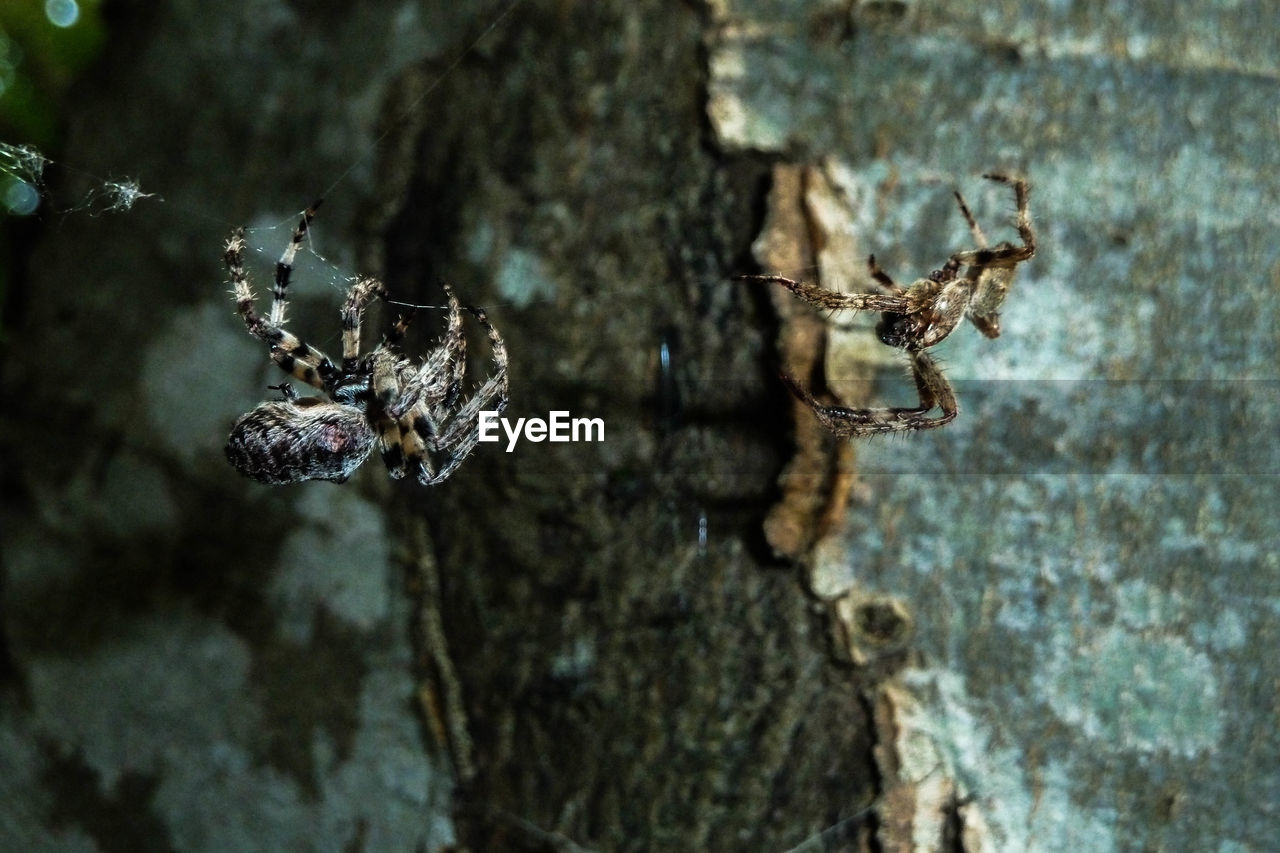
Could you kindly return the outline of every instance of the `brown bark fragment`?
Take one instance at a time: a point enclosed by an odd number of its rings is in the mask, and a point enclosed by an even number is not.
[[[763,522],[766,539],[777,554],[796,560],[806,559],[816,542],[839,529],[855,478],[852,443],[828,434],[804,402],[791,398],[796,451],[780,478],[781,498]],[[823,233],[815,230],[807,205],[807,189],[824,179],[815,167],[780,164],[774,170],[765,225],[752,250],[764,270],[814,270],[819,245],[826,245]],[[827,339],[826,324],[821,316],[780,288],[772,289],[771,298],[781,320],[777,344],[782,371],[811,384],[821,375],[820,366]]]

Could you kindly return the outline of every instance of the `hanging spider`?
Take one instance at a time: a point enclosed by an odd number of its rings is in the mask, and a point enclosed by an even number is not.
[[[496,372],[468,401],[460,404],[466,345],[460,305],[451,288],[442,283],[449,307],[447,330],[439,346],[415,364],[398,350],[413,313],[400,317],[382,343],[362,357],[359,353],[361,318],[370,299],[387,296],[386,287],[376,279],[360,278],[350,287],[341,311],[343,356],[340,365],[283,328],[293,262],[320,202],[306,210],[276,266],[272,307],[266,319],[255,311],[255,295],[243,264],[244,228],[234,230],[223,257],[230,274],[237,310],[251,334],[270,346],[270,358],[287,373],[324,393],[328,397],[302,397],[287,383],[270,387],[281,392],[283,399],[264,402],[235,421],[225,447],[227,458],[240,473],[265,484],[285,484],[315,479],[343,483],[378,447],[391,477],[396,480],[411,472],[422,485],[435,485],[450,477],[477,443],[479,412],[487,407],[503,412],[508,396],[506,346],[481,308],[467,307],[488,334]]]
[[[1003,242],[991,248],[959,191],[954,195],[979,248],[953,253],[943,267],[905,288],[898,285],[877,265],[874,255],[868,258],[869,275],[882,293],[844,294],[776,275],[752,275],[738,278],[778,283],[811,304],[827,310],[874,310],[884,312],[875,332],[884,344],[906,350],[919,396],[919,406],[906,408],[858,409],[822,404],[788,375],[781,376],[794,395],[811,407],[824,427],[841,436],[854,436],[937,428],[952,422],[960,412],[953,389],[936,362],[924,351],[945,339],[966,316],[988,339],[1000,335],[1000,309],[1008,293],[1017,266],[1035,255],[1036,245],[1028,208],[1029,185],[1025,180],[1001,174],[985,174],[984,178],[1012,186],[1017,204],[1017,229],[1022,245]],[[934,417],[928,414],[935,408],[942,412]]]

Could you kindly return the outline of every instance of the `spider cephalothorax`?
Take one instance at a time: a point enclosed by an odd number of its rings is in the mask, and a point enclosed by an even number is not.
[[[383,341],[363,357],[359,353],[361,317],[370,299],[387,296],[385,286],[377,279],[361,278],[349,289],[341,312],[343,357],[338,367],[327,356],[284,329],[287,294],[294,259],[319,203],[306,210],[276,267],[272,307],[266,319],[256,313],[254,293],[243,264],[244,230],[236,229],[227,244],[224,259],[231,276],[237,309],[250,333],[270,346],[270,357],[283,371],[323,392],[328,398],[300,397],[288,383],[271,387],[282,392],[282,400],[264,402],[235,422],[224,450],[235,469],[260,482],[277,485],[314,479],[344,482],[378,446],[392,479],[412,472],[423,485],[439,484],[453,473],[477,443],[479,412],[487,406],[500,413],[507,404],[507,355],[504,343],[481,309],[467,307],[488,333],[496,372],[466,403],[460,403],[466,344],[460,305],[448,284],[442,284],[449,305],[448,328],[439,346],[419,363],[410,362],[398,349],[413,314],[401,317]]]
[[[904,288],[896,284],[870,257],[868,263],[870,277],[882,293],[845,294],[775,275],[742,276],[746,279],[769,281],[782,285],[809,303],[827,310],[873,310],[883,312],[875,331],[883,343],[907,352],[921,403],[912,408],[857,409],[821,404],[791,376],[782,377],[794,394],[811,407],[821,422],[834,433],[855,436],[939,427],[951,422],[960,413],[953,389],[934,360],[923,351],[945,339],[966,316],[987,338],[1000,336],[1000,309],[1008,293],[1017,265],[1031,258],[1037,251],[1028,208],[1029,185],[1023,179],[988,173],[985,178],[1013,186],[1017,205],[1017,228],[1022,245],[1003,242],[991,248],[960,193],[954,195],[979,248],[953,253],[942,268]],[[942,412],[935,417],[927,414],[936,407]]]

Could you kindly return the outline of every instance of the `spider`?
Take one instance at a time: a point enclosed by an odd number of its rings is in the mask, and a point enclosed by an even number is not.
[[[423,486],[441,483],[455,471],[477,443],[479,412],[488,405],[503,412],[508,400],[507,355],[505,344],[481,308],[467,307],[488,334],[496,372],[465,404],[460,404],[466,345],[460,305],[450,285],[442,282],[449,309],[447,330],[439,346],[417,364],[402,356],[399,347],[413,314],[402,315],[379,345],[364,356],[359,355],[361,317],[370,299],[388,296],[385,286],[375,278],[359,278],[349,290],[342,308],[342,358],[340,366],[284,328],[287,293],[295,257],[320,202],[307,208],[276,266],[272,307],[265,319],[255,311],[255,295],[243,264],[244,228],[236,228],[226,246],[224,260],[231,277],[236,306],[250,334],[269,345],[271,359],[288,374],[323,392],[328,397],[300,397],[288,382],[269,388],[280,391],[284,399],[264,402],[235,421],[225,447],[227,458],[240,473],[265,484],[285,484],[315,479],[343,483],[377,447],[393,480],[412,472]]]
[[[924,351],[944,340],[966,316],[988,339],[1000,335],[1000,309],[1007,295],[1017,266],[1035,255],[1036,246],[1028,209],[1029,185],[1025,180],[1001,174],[987,174],[982,177],[1013,187],[1017,206],[1017,229],[1022,245],[1003,242],[991,248],[959,191],[953,194],[979,248],[953,253],[943,267],[903,289],[877,265],[874,255],[868,258],[869,275],[881,293],[843,294],[776,275],[751,275],[738,278],[778,283],[811,304],[829,310],[877,310],[883,312],[875,331],[883,343],[906,351],[918,392],[919,406],[906,408],[854,409],[820,403],[792,377],[783,373],[782,379],[795,396],[812,408],[822,425],[839,436],[856,436],[937,428],[952,422],[960,412],[953,389],[934,359]],[[934,408],[942,410],[940,415],[928,416]]]

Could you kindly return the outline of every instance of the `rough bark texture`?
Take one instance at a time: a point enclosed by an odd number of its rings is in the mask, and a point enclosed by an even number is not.
[[[136,178],[161,197],[114,216],[57,215],[33,256],[4,368],[4,547],[0,594],[0,846],[18,849],[616,849],[621,850],[1266,848],[1280,764],[1272,732],[1278,476],[1275,445],[1280,262],[1268,200],[1280,196],[1273,118],[1280,46],[1264,6],[1135,5],[1122,21],[1088,4],[994,3],[969,18],[945,4],[792,2],[429,4],[259,4],[230,12],[177,1],[113,5],[114,35],[99,74],[81,84],[61,160],[89,174]],[[220,457],[227,426],[281,378],[233,314],[218,256],[231,226],[245,222],[268,259],[282,249],[297,210],[320,193],[328,197],[296,281],[290,326],[333,349],[344,275],[379,274],[401,301],[439,305],[438,276],[487,309],[511,349],[512,419],[561,410],[606,421],[604,443],[485,445],[442,487],[391,484],[376,461],[343,486],[259,487],[239,479]],[[817,433],[774,378],[779,363],[851,404],[907,405],[914,389],[866,335],[871,318],[819,319],[760,286],[730,280],[756,267],[855,288],[868,251],[901,281],[924,273],[971,238],[949,195],[958,182],[993,240],[1007,237],[1008,199],[976,178],[993,167],[1027,171],[1042,252],[1019,274],[997,342],[962,328],[941,348],[964,412],[947,430],[856,447]],[[469,376],[491,369],[477,335]],[[80,199],[83,175],[49,191]],[[438,311],[415,321],[429,337]]]
[[[514,362],[512,415],[534,415],[560,409],[605,419],[603,444],[524,444],[474,460],[466,480],[427,496],[442,583],[439,605],[475,751],[461,762],[477,771],[461,791],[464,837],[474,849],[499,849],[531,827],[601,849],[785,848],[860,809],[874,794],[867,721],[853,672],[831,661],[822,617],[794,576],[773,566],[759,531],[782,455],[786,408],[758,382],[771,327],[761,294],[726,278],[746,265],[768,167],[754,160],[722,161],[704,139],[700,55],[704,19],[693,6],[658,15],[621,3],[518,9],[483,58],[469,57],[437,89],[445,104],[486,92],[468,111],[445,111],[412,145],[390,144],[405,154],[403,204],[388,224],[387,282],[397,293],[442,274],[475,284],[475,298],[500,307]]]
[[[898,767],[885,766],[886,828],[895,823],[897,785],[914,791],[915,820],[951,800],[935,821],[949,838],[998,849],[1267,847],[1274,842],[1267,807],[1280,781],[1268,702],[1256,699],[1276,670],[1263,650],[1274,643],[1278,482],[1276,433],[1280,251],[1260,199],[1275,196],[1279,162],[1273,139],[1279,41],[1268,4],[1103,7],[1008,0],[977,8],[937,3],[859,3],[849,18],[838,3],[719,3],[710,52],[709,112],[716,137],[727,149],[775,150],[820,166],[840,192],[843,219],[891,275],[910,282],[971,239],[950,192],[963,189],[991,240],[1010,238],[1008,190],[981,184],[981,171],[1017,170],[1029,175],[1041,251],[1018,275],[998,341],[962,328],[938,350],[959,394],[962,415],[945,431],[859,447],[859,493],[841,547],[829,541],[816,552],[808,583],[824,600],[884,595],[914,620],[914,661],[891,692]],[[837,395],[861,391],[842,380],[866,376],[863,344],[836,318],[825,356],[826,385]],[[897,406],[912,402],[910,384],[887,373],[880,398]]]

